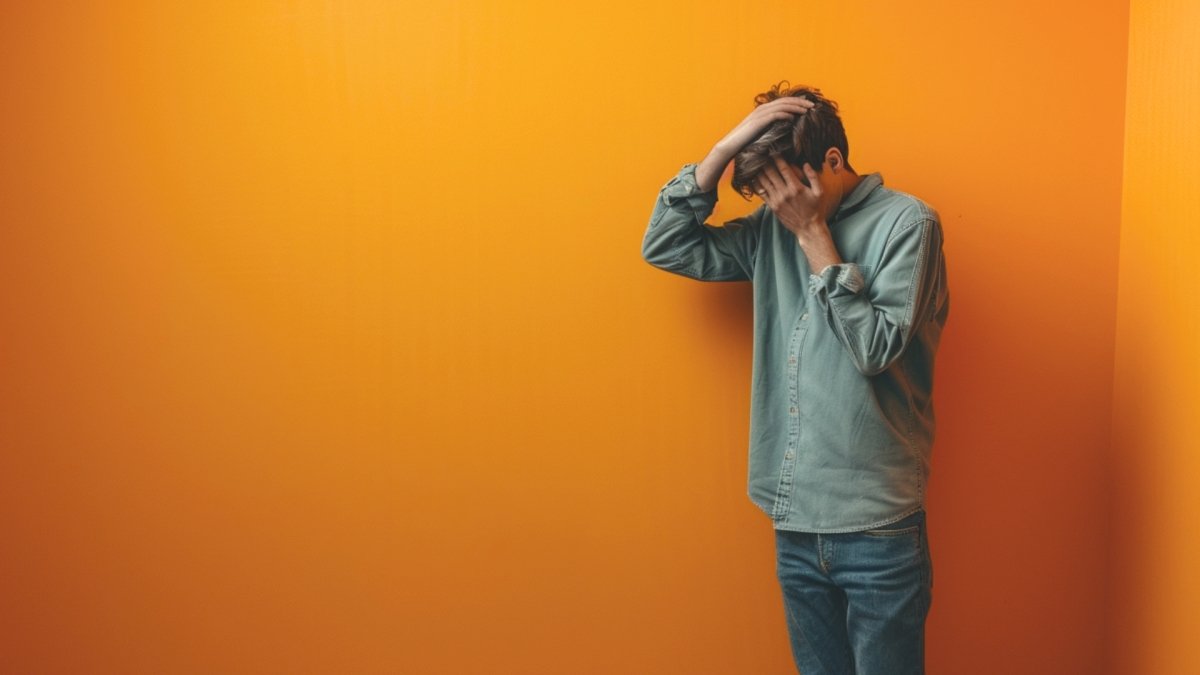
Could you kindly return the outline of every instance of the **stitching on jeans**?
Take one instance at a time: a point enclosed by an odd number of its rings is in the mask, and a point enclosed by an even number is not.
[[[863,532],[865,535],[884,538],[900,536],[911,534],[919,532],[920,525],[916,525],[898,530],[888,530],[884,529],[868,530]]]

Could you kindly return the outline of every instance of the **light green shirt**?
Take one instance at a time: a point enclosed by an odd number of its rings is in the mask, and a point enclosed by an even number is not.
[[[932,394],[935,355],[949,307],[941,227],[937,212],[913,196],[884,187],[880,173],[867,174],[842,201],[828,227],[843,262],[814,274],[796,238],[765,204],[747,216],[716,226],[705,223],[717,202],[717,191],[698,191],[694,163],[685,165],[660,191],[641,246],[644,259],[658,268],[701,281],[752,281],[754,304],[754,333],[749,444],[748,496],[771,518],[775,529],[831,533],[873,529],[901,519],[924,506],[935,427]]]

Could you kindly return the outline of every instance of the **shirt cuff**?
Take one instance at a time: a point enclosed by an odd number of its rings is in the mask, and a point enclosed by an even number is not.
[[[695,210],[711,209],[717,201],[717,189],[706,192],[700,191],[697,184],[695,173],[698,164],[690,163],[683,166],[677,175],[670,180],[662,189],[662,197],[667,207],[676,207],[680,205],[686,205],[691,207]]]
[[[810,293],[815,294],[824,289],[829,297],[835,297],[858,294],[865,286],[865,282],[858,265],[852,262],[828,265],[820,274],[810,274]]]

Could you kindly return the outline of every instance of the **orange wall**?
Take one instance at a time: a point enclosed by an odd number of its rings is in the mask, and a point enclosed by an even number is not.
[[[1195,535],[1200,508],[1196,485],[1200,478],[1200,392],[1200,286],[1197,282],[1196,262],[1200,257],[1200,209],[1196,202],[1199,175],[1200,135],[1195,124],[1200,112],[1197,66],[1200,62],[1200,5],[1191,1],[1134,0],[1131,11],[1114,408],[1114,454],[1112,465],[1114,491],[1112,602],[1110,617],[1113,672],[1146,675],[1200,672],[1200,654],[1196,649],[1196,609],[1200,604],[1200,540]]]
[[[751,308],[746,284],[701,284],[655,271],[639,258],[640,240],[658,188],[686,161],[695,161],[750,109],[753,94],[782,79],[816,84],[843,105],[854,165],[937,205],[945,223],[953,306],[938,372],[939,431],[930,508],[936,579],[929,648],[931,673],[1095,673],[1101,671],[1106,551],[1104,514],[1119,222],[1127,11],[1125,2],[758,3],[741,8],[728,2],[598,3],[239,2],[205,3],[4,3],[0,11],[1,142],[0,327],[0,671],[52,673],[787,673],[791,670],[768,521],[745,498]],[[723,185],[717,220],[750,210]]]

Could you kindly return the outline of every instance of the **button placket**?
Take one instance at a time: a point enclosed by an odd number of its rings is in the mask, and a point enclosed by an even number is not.
[[[800,352],[807,329],[808,312],[804,312],[794,324],[789,345],[787,364],[788,398],[788,424],[787,447],[781,468],[774,512],[776,520],[786,517],[790,506],[790,498],[799,442],[800,424],[800,406],[798,386],[798,373],[800,365]]]

